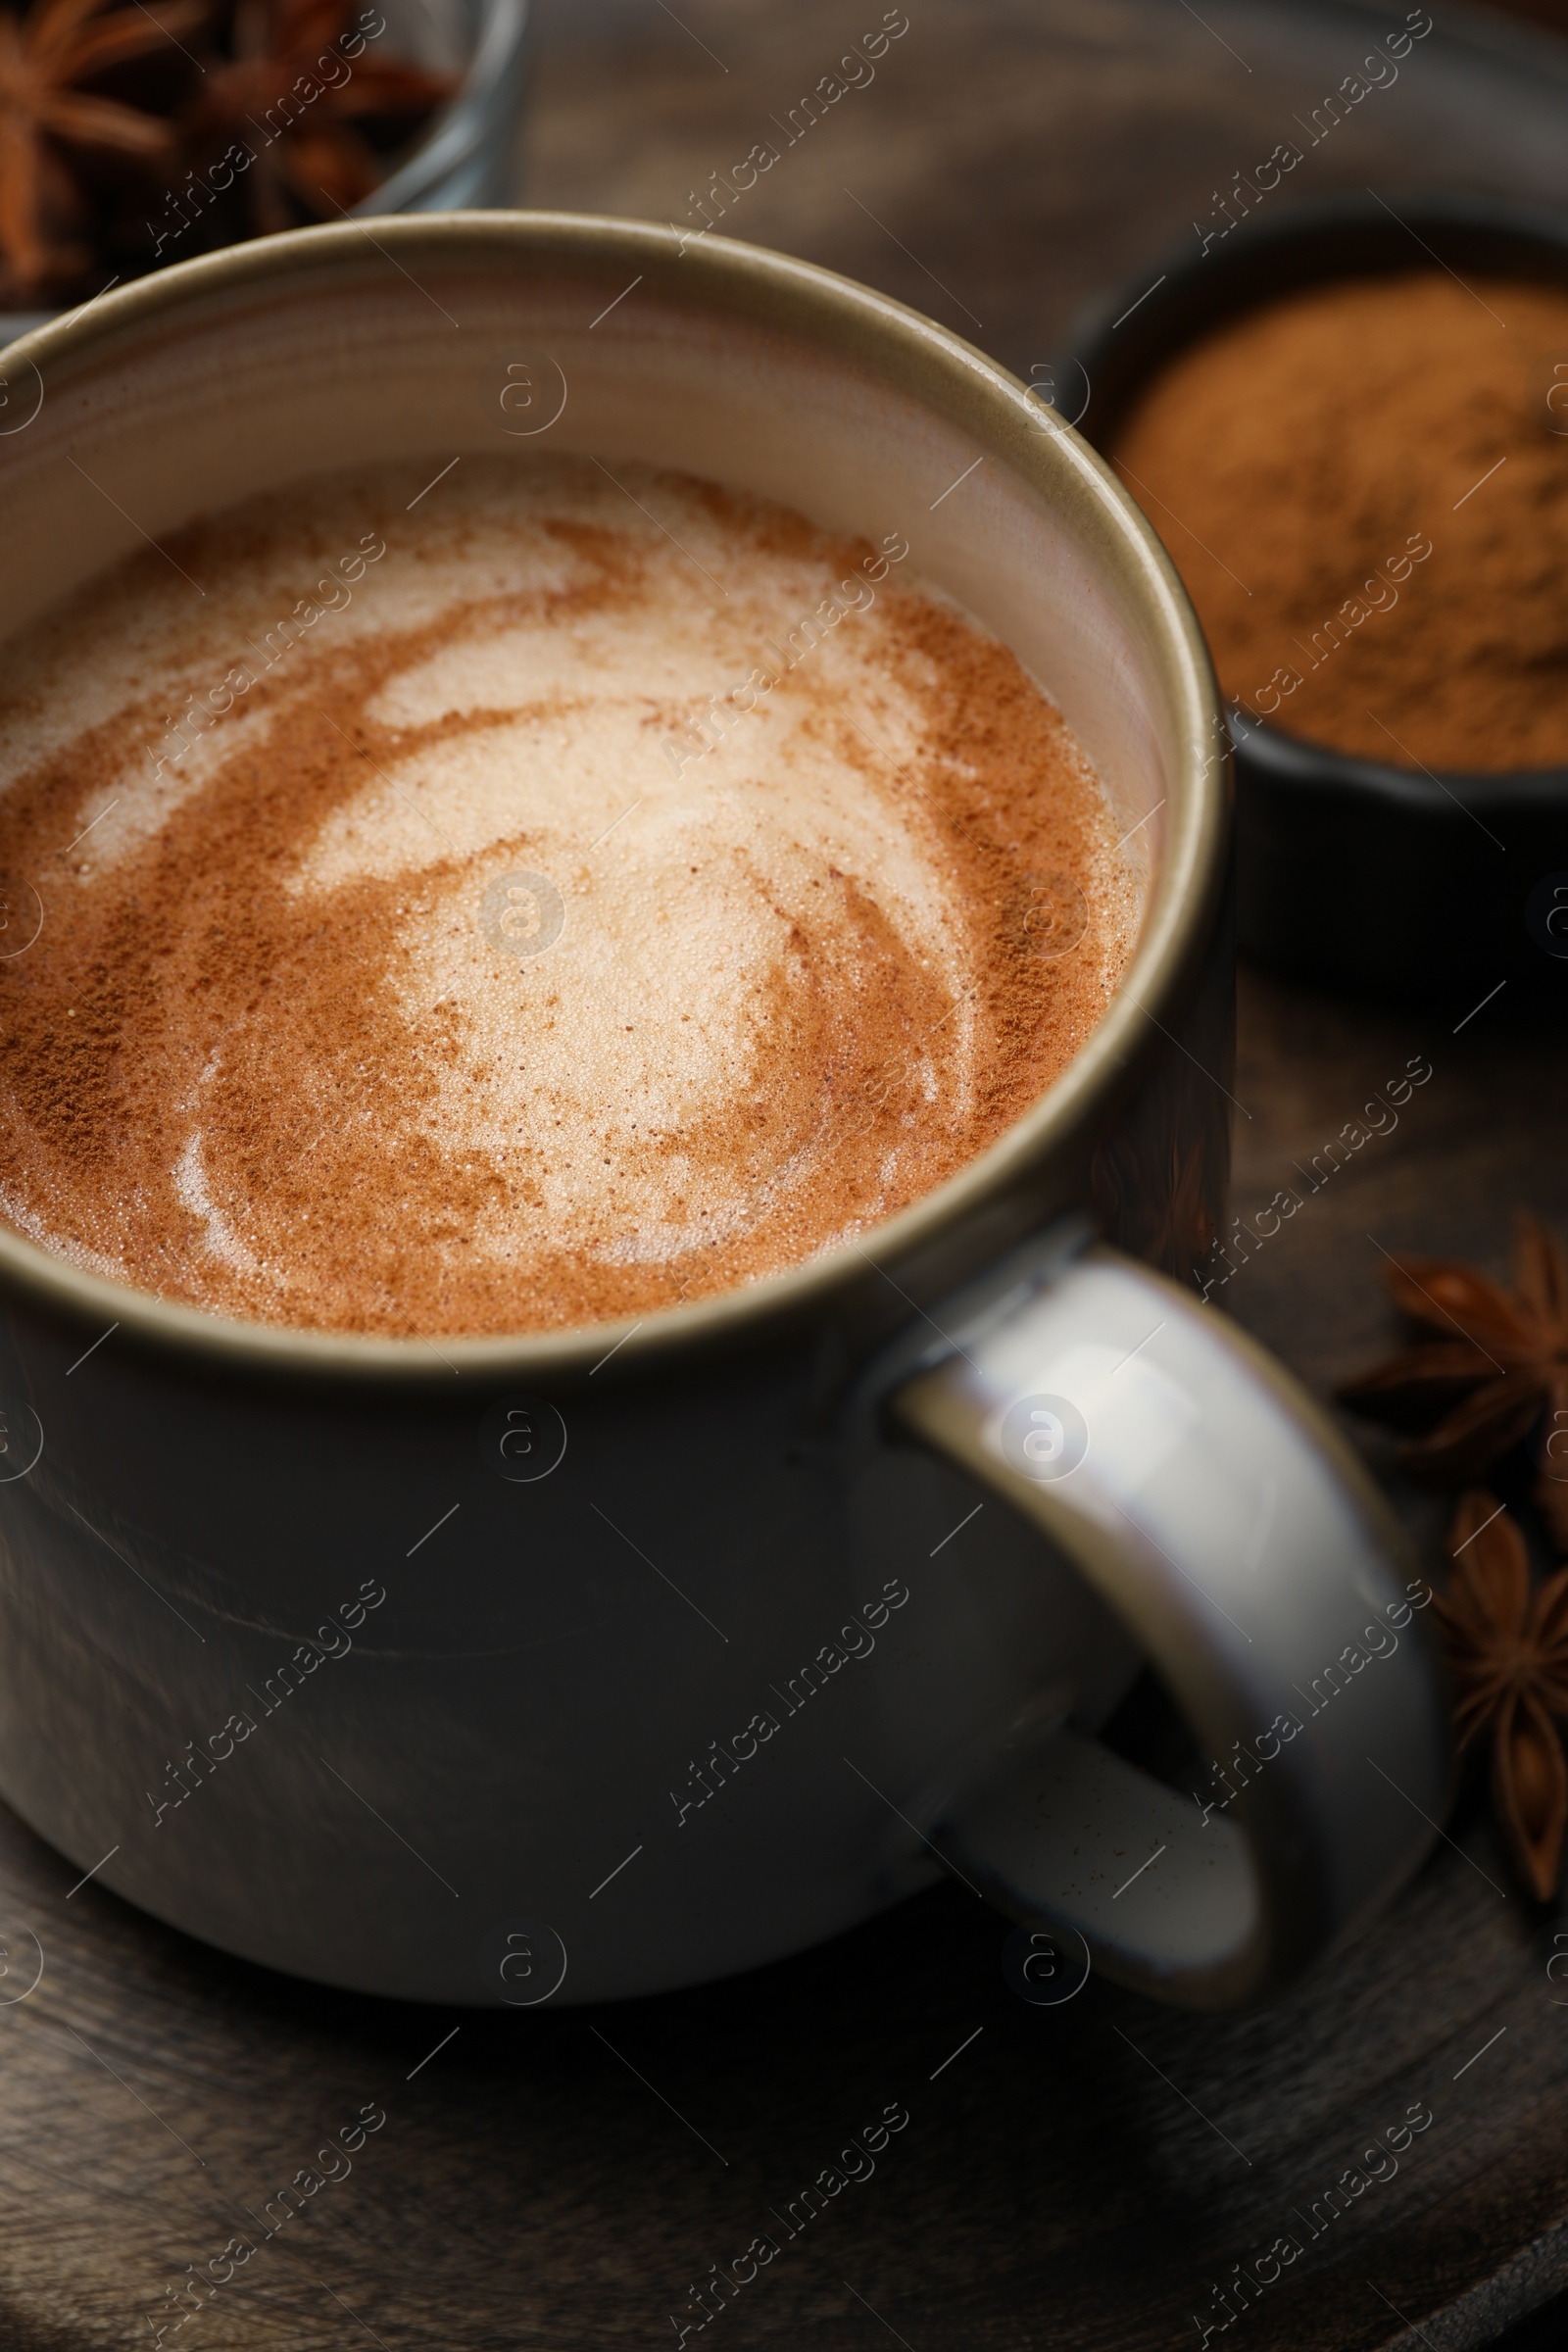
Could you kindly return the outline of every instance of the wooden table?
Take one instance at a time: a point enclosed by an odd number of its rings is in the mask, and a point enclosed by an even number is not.
[[[1026,2006],[1002,1978],[1006,1924],[960,1889],[933,1891],[826,1947],[742,1980],[604,2013],[451,2014],[326,1994],[223,1959],[137,1916],[0,1815],[1,2341],[12,2352],[139,2344],[299,2352],[369,2342],[442,2352],[671,2344],[688,2286],[736,2257],[856,2131],[896,2100],[910,2117],[876,2163],[714,2319],[710,2343],[868,2352],[891,2337],[918,2352],[1196,2345],[1212,2287],[1266,2248],[1413,2101],[1433,2114],[1392,2179],[1370,2187],[1242,2318],[1227,2341],[1296,2352],[1475,2346],[1568,2284],[1568,1991],[1545,1974],[1553,1931],[1513,1886],[1475,1797],[1418,1880],[1368,1937],[1267,2014],[1213,2022],[1162,2011],[1094,1981],[1065,2007]],[[1272,144],[1272,123],[1354,63],[1364,12],[1137,0],[908,0],[909,31],[735,213],[735,231],[828,262],[931,309],[1021,368],[1048,357],[1079,300],[1178,237],[1211,186]],[[1499,1003],[1453,1035],[1466,1005],[1411,1013],[1331,1004],[1246,973],[1241,988],[1237,1206],[1256,1209],[1415,1053],[1435,1067],[1394,1133],[1367,1146],[1229,1286],[1232,1310],[1320,1391],[1389,1344],[1376,1245],[1462,1252],[1501,1268],[1509,1205],[1527,1200],[1568,1232],[1568,1108],[1556,1040],[1511,1032]],[[542,16],[527,199],[687,220],[687,192],[735,162],[882,11],[866,5],[553,0]],[[1320,184],[1395,174],[1568,195],[1568,76],[1449,48],[1439,33],[1379,116],[1350,124]],[[308,2209],[199,2310],[170,2290],[227,2244],[368,2101],[386,2119]],[[1395,1479],[1396,1499],[1420,1541],[1436,1532],[1433,1506]]]

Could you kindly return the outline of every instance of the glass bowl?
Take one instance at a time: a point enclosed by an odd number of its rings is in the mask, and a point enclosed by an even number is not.
[[[512,201],[515,180],[515,133],[521,111],[530,20],[529,0],[376,0],[377,11],[385,20],[385,52],[459,77],[454,95],[372,193],[353,209],[353,218],[433,211],[499,208]],[[0,314],[0,348],[61,311],[55,310]]]

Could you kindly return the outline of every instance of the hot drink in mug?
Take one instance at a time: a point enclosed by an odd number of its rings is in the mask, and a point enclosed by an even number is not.
[[[0,760],[8,927],[0,944],[0,1793],[76,1863],[159,1916],[250,1959],[382,1994],[521,2005],[652,1991],[762,1962],[852,1925],[953,1865],[1008,1910],[1125,1982],[1206,2007],[1264,1997],[1360,1924],[1414,1865],[1446,1792],[1446,1744],[1412,1575],[1382,1503],[1311,1403],[1192,1288],[1223,1203],[1229,1003],[1224,735],[1200,636],[1154,538],[1092,453],[999,368],[899,305],[779,256],[604,220],[475,214],[328,228],[231,249],[114,293],[8,354],[6,679]],[[1199,1788],[1165,1787],[1095,1738],[1147,1660],[1191,1731]]]

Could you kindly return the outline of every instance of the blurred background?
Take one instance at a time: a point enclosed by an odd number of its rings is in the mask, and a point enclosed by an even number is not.
[[[1357,64],[1363,48],[1416,12],[1323,0],[1205,0],[1200,17],[1180,0],[908,0],[909,28],[878,62],[875,82],[850,92],[716,222],[722,230],[844,270],[936,316],[1022,374],[1051,359],[1085,303],[1195,234],[1238,171],[1249,172]],[[883,21],[877,0],[857,11],[835,0],[680,0],[678,18],[657,0],[535,0],[533,74],[520,154],[521,202],[703,224],[695,199],[766,138],[852,40]],[[1568,49],[1544,28],[1568,28],[1568,0],[1523,0],[1508,9],[1441,5],[1393,85],[1360,104],[1279,191],[1281,204],[1366,186],[1455,188],[1561,204],[1568,200]]]

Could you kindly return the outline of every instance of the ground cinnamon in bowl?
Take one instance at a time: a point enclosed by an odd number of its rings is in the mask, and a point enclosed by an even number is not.
[[[1112,462],[1164,539],[1200,612],[1225,692],[1238,706],[1296,737],[1398,767],[1483,773],[1568,765],[1568,292],[1517,279],[1422,270],[1321,283],[1257,306],[1180,352],[1154,379],[1116,433]]]

